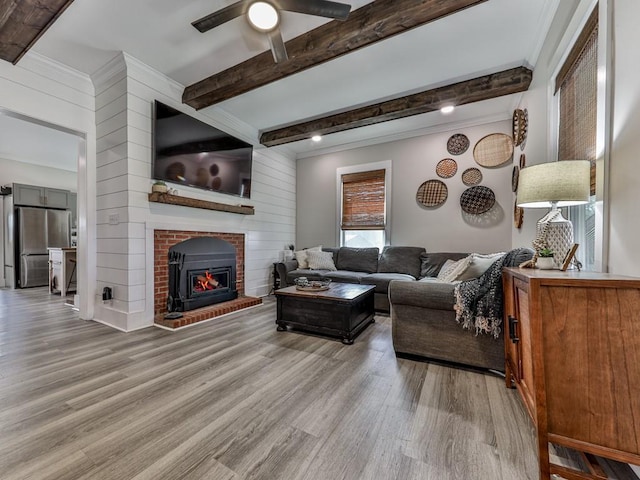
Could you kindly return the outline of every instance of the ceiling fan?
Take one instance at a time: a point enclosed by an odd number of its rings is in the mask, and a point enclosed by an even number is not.
[[[341,20],[346,20],[350,12],[351,6],[347,4],[324,0],[270,0],[266,1],[246,0],[241,0],[191,23],[194,27],[203,33],[240,16],[246,14],[250,25],[256,30],[267,34],[275,62],[281,62],[288,59],[286,50],[279,26],[280,18],[280,10],[288,11]]]

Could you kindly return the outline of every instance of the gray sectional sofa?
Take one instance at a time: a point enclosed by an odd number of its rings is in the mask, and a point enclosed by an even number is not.
[[[393,344],[396,354],[400,356],[414,356],[504,372],[504,346],[502,334],[496,339],[490,335],[463,329],[456,320],[454,288],[456,284],[442,282],[436,278],[447,259],[458,260],[466,257],[468,253],[427,252],[423,247],[388,246],[378,255],[378,249],[330,248],[322,249],[332,253],[337,271],[300,269],[295,259],[275,265],[283,287],[293,285],[296,278],[305,276],[310,280],[328,278],[335,282],[368,284],[375,285],[375,307],[377,311],[391,312]],[[511,267],[529,259],[533,251],[515,259]]]
[[[301,277],[306,277],[310,280],[328,278],[335,282],[375,285],[374,301],[376,310],[385,312],[389,312],[388,288],[391,281],[400,280],[414,282],[419,278],[421,269],[421,255],[427,251],[422,247],[386,246],[380,254],[378,248],[352,248],[348,247],[334,248],[325,248],[321,250],[333,253],[333,260],[337,270],[314,270],[298,268],[298,263],[295,259],[280,263],[276,265],[276,270],[279,276],[281,287],[293,285],[296,278]]]

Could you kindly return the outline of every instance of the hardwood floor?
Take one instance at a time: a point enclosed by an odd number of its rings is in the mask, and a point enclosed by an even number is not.
[[[266,298],[264,305],[173,333],[156,328],[125,334],[94,322],[83,321],[58,297],[50,297],[45,289],[1,290],[0,295],[0,474],[1,480],[104,479],[269,479],[304,480],[371,479],[504,480],[537,479],[533,431],[515,391],[506,390],[501,378],[437,365],[395,358],[392,347],[389,317],[380,316],[349,347],[336,340],[275,330],[275,301]],[[637,478],[625,465],[606,463],[611,476],[621,479]]]

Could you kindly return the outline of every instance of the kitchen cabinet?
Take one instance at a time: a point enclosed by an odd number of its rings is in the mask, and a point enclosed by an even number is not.
[[[540,478],[546,480],[553,474],[572,479],[592,479],[608,478],[593,458],[593,454],[628,463],[640,464],[640,279],[592,272],[569,272],[508,268],[503,273],[505,324],[506,383],[508,387],[515,385],[536,429]],[[579,472],[549,462],[549,442],[580,451],[590,472]]]
[[[70,191],[60,189],[14,183],[12,187],[14,205],[19,206],[31,206],[64,209],[70,208]]]

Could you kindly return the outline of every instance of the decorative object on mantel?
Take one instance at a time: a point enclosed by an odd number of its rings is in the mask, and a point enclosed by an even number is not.
[[[459,133],[453,135],[448,139],[447,144],[447,150],[449,154],[454,155],[460,155],[467,151],[470,143],[468,138],[466,135]]]
[[[222,181],[220,177],[214,177],[212,181],[211,186],[213,190],[219,190],[222,184]]]
[[[152,192],[162,193],[166,193],[168,191],[168,187],[164,181],[155,181],[153,185],[152,186]]]
[[[523,152],[520,156],[519,163],[520,170],[521,169],[525,168],[526,164],[526,158],[524,153]]]
[[[524,151],[526,144],[528,133],[528,109],[524,108],[524,120],[525,124],[527,127],[524,132],[524,136],[522,141],[520,144],[520,151]]]
[[[184,206],[188,207],[219,211],[247,215],[254,215],[255,213],[254,207],[249,205],[231,205],[179,196],[163,193],[153,192],[148,195],[149,202],[160,203]]]
[[[450,158],[446,158],[440,161],[439,161],[436,167],[436,172],[439,177],[444,178],[451,178],[456,174],[458,166],[455,160]]]
[[[515,165],[514,166],[512,172],[512,192],[517,192],[519,177],[519,166]]]
[[[517,146],[521,145],[524,141],[526,137],[528,127],[527,122],[528,122],[528,118],[525,114],[524,110],[520,109],[515,109],[513,115],[513,129],[512,129],[514,145]]]
[[[513,141],[510,135],[499,133],[495,133],[483,137],[474,147],[473,155],[476,162],[480,165],[487,168],[496,168],[511,162],[513,155]]]
[[[478,185],[482,181],[483,177],[482,172],[477,168],[473,167],[465,170],[462,174],[462,180],[465,186],[471,186]]]
[[[483,186],[474,186],[465,190],[460,197],[460,204],[462,209],[467,213],[476,215],[484,213],[490,210],[495,205],[495,194],[490,188]]]
[[[442,205],[446,200],[448,196],[448,190],[446,185],[441,180],[433,179],[425,182],[420,186],[417,192],[416,197],[417,202],[426,207],[436,207]]]
[[[514,205],[514,224],[515,228],[520,229],[522,228],[524,210],[523,208],[518,206],[517,203],[517,199]]]

